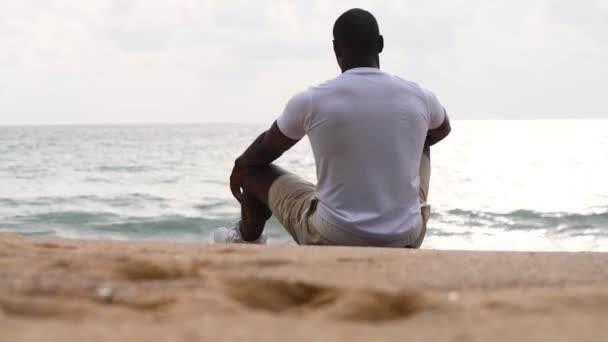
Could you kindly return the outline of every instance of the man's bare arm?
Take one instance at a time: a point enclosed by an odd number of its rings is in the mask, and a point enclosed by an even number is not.
[[[447,113],[443,122],[438,128],[434,129],[428,131],[425,145],[432,146],[436,144],[446,138],[450,134],[451,130],[451,126],[449,118],[448,118]]]
[[[286,137],[279,129],[275,120],[270,129],[261,134],[246,150],[235,162],[236,167],[244,167],[269,165],[281,156],[285,152],[295,145],[298,141]]]
[[[298,141],[290,139],[283,134],[279,129],[275,120],[270,129],[261,134],[246,150],[241,156],[236,159],[230,178],[230,188],[233,195],[241,204],[243,200],[243,195],[242,191],[244,179],[248,167],[269,165],[297,143]]]

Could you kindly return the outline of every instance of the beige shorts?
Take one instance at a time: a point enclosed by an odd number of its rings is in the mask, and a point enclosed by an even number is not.
[[[355,246],[379,246],[378,244],[351,234],[347,234],[344,230],[328,222],[318,215],[316,210],[317,202],[315,195],[315,185],[302,179],[294,174],[285,174],[277,179],[272,185],[269,191],[269,207],[274,215],[298,244],[303,245],[332,245]],[[427,156],[423,156],[420,168],[420,180],[421,184],[419,193],[422,206],[421,213],[421,226],[414,230],[411,236],[406,237],[403,242],[395,242],[384,247],[402,247],[419,248],[426,233],[426,227],[430,214],[430,206],[426,203],[428,194],[430,179],[430,161]]]

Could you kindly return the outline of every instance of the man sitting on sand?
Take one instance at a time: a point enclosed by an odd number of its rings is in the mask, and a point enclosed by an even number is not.
[[[434,94],[413,83],[380,71],[379,55],[385,46],[375,17],[365,10],[351,9],[338,18],[333,29],[335,55],[343,73],[334,79],[306,90],[292,97],[283,112],[268,131],[261,134],[236,161],[230,179],[231,191],[241,205],[241,221],[233,229],[221,228],[214,233],[215,242],[266,243],[263,232],[266,221],[274,214],[298,244],[419,248],[424,238],[430,211],[426,204],[430,175],[430,147],[445,138],[451,130],[446,112]],[[306,135],[309,139],[315,158],[318,182],[316,186],[272,164],[279,157]]]

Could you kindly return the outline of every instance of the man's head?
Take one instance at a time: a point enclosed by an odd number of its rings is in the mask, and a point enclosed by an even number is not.
[[[341,15],[336,21],[333,28],[334,46],[334,50],[338,63],[343,71],[356,67],[366,66],[379,67],[379,55],[382,51],[384,47],[384,43],[383,38],[380,34],[379,26],[375,18],[370,12],[356,8],[348,11]]]

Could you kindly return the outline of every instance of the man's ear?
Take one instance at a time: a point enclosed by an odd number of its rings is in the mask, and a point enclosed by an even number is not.
[[[380,35],[379,38],[379,48],[378,53],[382,53],[384,48],[384,39],[382,35]]]
[[[339,50],[338,44],[336,40],[333,40],[332,43],[333,43],[333,47],[335,55],[337,58],[341,58],[342,57],[341,55],[340,48]]]

